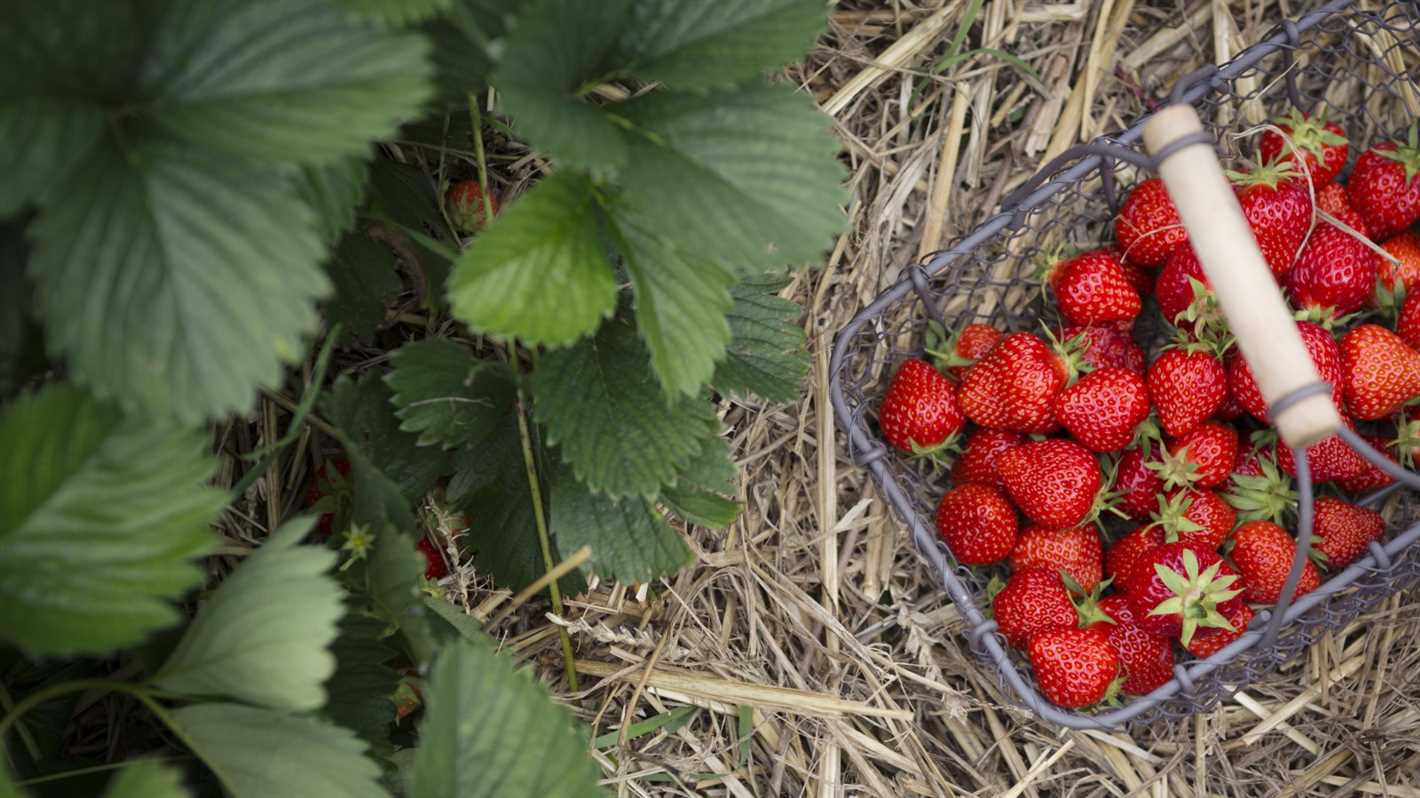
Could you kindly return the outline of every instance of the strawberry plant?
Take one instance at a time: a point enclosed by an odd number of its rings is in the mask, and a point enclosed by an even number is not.
[[[769,75],[803,53],[826,24],[822,2],[371,0],[92,3],[20,0],[0,30],[0,280],[0,689],[0,795],[584,796],[601,794],[584,733],[441,589],[452,564],[516,592],[541,581],[554,611],[591,579],[652,583],[691,561],[684,526],[725,527],[740,513],[719,407],[728,401],[793,399],[807,370],[798,306],[779,297],[792,268],[817,261],[845,222],[835,141],[809,97]],[[309,479],[311,508],[265,507],[271,528],[225,544],[210,528],[219,517],[242,518],[285,476]],[[261,393],[296,396],[274,439],[245,452],[211,432],[243,424]],[[298,440],[336,467],[288,472]],[[98,727],[109,742],[77,752],[73,742]],[[562,633],[565,679],[577,686],[570,640]],[[581,566],[547,573],[582,550]]]

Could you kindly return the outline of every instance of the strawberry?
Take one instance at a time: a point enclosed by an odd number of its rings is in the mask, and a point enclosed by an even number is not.
[[[1348,198],[1376,238],[1384,239],[1401,231],[1420,219],[1420,143],[1417,139],[1417,128],[1412,124],[1407,142],[1403,144],[1393,141],[1381,142],[1360,156],[1352,170],[1347,186]]]
[[[1111,367],[1123,368],[1140,374],[1144,373],[1145,363],[1144,351],[1133,338],[1128,325],[1116,325],[1107,324],[1083,326],[1073,325],[1063,328],[1061,338],[1080,349],[1079,357],[1086,364],[1095,370]]]
[[[912,358],[905,361],[893,376],[879,412],[879,420],[884,438],[893,446],[904,451],[926,453],[942,449],[964,425],[965,420],[955,394],[955,385],[923,359]]]
[[[1167,487],[1213,488],[1225,483],[1231,474],[1237,457],[1238,445],[1237,433],[1232,427],[1214,422],[1200,424],[1186,434],[1171,439],[1167,444],[1157,471]]]
[[[1054,569],[1028,569],[1015,571],[993,599],[992,612],[999,629],[1009,645],[1018,649],[1024,648],[1034,634],[1047,629],[1076,627],[1080,616],[1059,573]]]
[[[1334,225],[1323,223],[1316,225],[1292,270],[1284,277],[1285,287],[1294,305],[1299,308],[1329,310],[1336,315],[1353,313],[1369,305],[1376,285],[1379,258],[1368,246]]]
[[[1163,542],[1181,541],[1194,544],[1210,550],[1217,550],[1235,526],[1237,515],[1232,506],[1216,492],[1201,490],[1179,490],[1160,497],[1158,511],[1154,516],[1155,522],[1163,534]]]
[[[1140,554],[1149,549],[1164,542],[1164,533],[1162,528],[1154,523],[1144,526],[1138,527],[1125,534],[1108,547],[1105,554],[1105,577],[1116,585],[1122,585],[1124,577]]]
[[[1353,494],[1363,494],[1389,485],[1395,482],[1393,478],[1369,461],[1364,461],[1364,469],[1355,474],[1335,481],[1340,488]],[[1397,459],[1390,453],[1394,442],[1382,436],[1372,435],[1362,435],[1364,439],[1393,462]]]
[[[1120,256],[1125,275],[1138,294],[1142,299],[1152,294],[1154,289],[1155,272],[1136,263],[1122,260],[1122,256]]]
[[[1332,182],[1316,193],[1316,207],[1320,210],[1325,212],[1352,229],[1364,235],[1370,235],[1368,228],[1358,212],[1351,206],[1346,194],[1346,190],[1343,184]]]
[[[1339,410],[1342,406],[1342,375],[1340,351],[1332,334],[1320,325],[1305,321],[1297,321],[1296,325],[1300,336],[1322,380],[1333,386],[1332,397]],[[1267,407],[1247,360],[1239,353],[1228,360],[1228,379],[1230,393],[1247,412],[1264,423],[1268,423]]]
[[[1037,336],[1030,333],[1018,332],[1007,336],[983,358],[967,370],[957,397],[967,417],[984,427],[1028,433],[1049,433],[1059,426],[1050,411],[1054,398],[1067,384],[1070,371],[1066,360]]]
[[[1116,252],[1102,249],[1082,253],[1052,267],[1046,279],[1054,291],[1060,313],[1069,323],[1081,325],[1132,320],[1138,315],[1142,307],[1140,296],[1128,277]]]
[[[1221,321],[1221,315],[1217,308],[1210,284],[1192,247],[1188,245],[1180,247],[1169,257],[1159,275],[1155,285],[1155,295],[1161,312],[1166,320],[1191,332],[1198,332],[1212,321]],[[1192,319],[1185,318],[1185,314],[1192,315]]]
[[[1058,628],[1044,631],[1031,638],[1027,651],[1040,690],[1046,699],[1064,708],[1075,709],[1089,706],[1109,698],[1117,689],[1120,666],[1118,655],[1110,644],[1108,633],[1102,629]]]
[[[1231,478],[1232,485],[1226,499],[1230,506],[1237,510],[1239,519],[1244,521],[1261,519],[1280,523],[1297,508],[1297,496],[1290,479],[1280,471],[1274,457],[1269,454],[1263,454],[1257,447],[1251,447],[1239,456],[1240,463],[1235,468]],[[1250,461],[1242,462],[1243,458],[1251,456]]]
[[[1145,695],[1167,682],[1173,677],[1174,657],[1173,648],[1168,640],[1151,634],[1139,626],[1126,596],[1116,594],[1100,599],[1098,606],[1114,623],[1098,622],[1089,627],[1105,631],[1110,645],[1118,656],[1126,678],[1121,687],[1123,692],[1130,695]]]
[[[1314,506],[1314,532],[1313,543],[1314,553],[1320,556],[1322,566],[1332,570],[1338,570],[1350,564],[1364,554],[1369,543],[1379,539],[1384,532],[1385,524],[1383,517],[1374,510],[1351,504],[1331,496],[1317,497]]]
[[[1279,599],[1295,555],[1295,541],[1283,528],[1269,521],[1258,520],[1243,523],[1233,533],[1233,547],[1230,554],[1243,578],[1246,601],[1254,603],[1275,604]],[[1320,573],[1309,559],[1304,564],[1304,569],[1295,593],[1296,597],[1306,594],[1320,585]]]
[[[1016,514],[1006,497],[995,487],[979,483],[967,483],[956,487],[943,496],[936,515],[936,524],[940,535],[958,562],[969,565],[984,565],[1006,558],[1015,546],[1018,532],[1018,522]]]
[[[1063,529],[1094,521],[1100,509],[1097,502],[1102,482],[1099,466],[1089,451],[1072,441],[1060,438],[1026,443],[1008,450],[997,458],[996,464],[1010,497],[1026,516],[1037,524],[1054,529]]]
[[[1420,235],[1410,231],[1403,231],[1380,245],[1395,261],[1383,257],[1378,259],[1378,275],[1381,285],[1393,292],[1398,289],[1409,294],[1409,289],[1420,287]]]
[[[1405,344],[1412,348],[1420,347],[1420,291],[1408,292],[1400,308],[1396,322],[1396,333]]]
[[[1056,396],[1053,411],[1055,417],[1076,440],[1092,451],[1103,452],[1120,450],[1129,444],[1134,437],[1136,427],[1148,417],[1150,409],[1148,390],[1142,377],[1126,369],[1110,367],[1091,372]]]
[[[1224,403],[1214,415],[1216,419],[1232,422],[1248,414],[1234,396],[1230,389]],[[1225,370],[1229,361],[1225,359]]]
[[[1035,569],[1067,573],[1084,592],[1092,592],[1102,579],[1103,561],[1102,547],[1098,533],[1092,525],[1067,529],[1053,530],[1033,525],[1022,531],[1009,559],[1011,568],[1015,571]]]
[[[441,579],[448,575],[449,571],[442,552],[426,538],[421,537],[417,544],[417,548],[424,556],[426,562],[425,575],[428,580],[435,581]]]
[[[1220,612],[1233,628],[1204,628],[1197,631],[1190,642],[1185,646],[1186,650],[1196,658],[1205,659],[1239,638],[1245,633],[1254,616],[1254,612],[1245,602],[1229,603]]]
[[[1312,225],[1313,209],[1311,197],[1305,181],[1297,179],[1298,175],[1289,165],[1267,164],[1245,174],[1233,173],[1235,193],[1261,252],[1275,276],[1280,278],[1290,270]]]
[[[484,191],[477,179],[470,179],[452,183],[445,194],[445,203],[450,219],[459,230],[472,234],[482,229],[486,222],[485,216]],[[488,197],[488,204],[494,214],[498,214],[499,206],[496,194],[490,193]]]
[[[317,541],[324,540],[330,536],[338,519],[348,516],[351,499],[351,484],[349,478],[351,463],[346,457],[339,457],[325,462],[316,470],[314,480],[309,484],[305,496],[305,507],[322,511],[317,521],[313,537]],[[331,470],[332,464],[334,468],[333,475]]]
[[[1292,164],[1297,174],[1306,177],[1317,191],[1333,181],[1348,160],[1349,144],[1343,129],[1337,123],[1326,121],[1324,117],[1307,117],[1294,109],[1288,116],[1275,120],[1272,124],[1281,130],[1281,134],[1271,130],[1264,131],[1259,142],[1259,151],[1263,163],[1282,162]]]
[[[927,353],[938,368],[943,369],[954,379],[959,380],[965,375],[966,369],[992,350],[1005,334],[989,324],[975,322],[966,324],[950,337],[946,335],[944,327],[935,321],[928,326],[927,341]]]
[[[962,453],[955,463],[951,476],[956,485],[974,481],[992,485],[1004,489],[1004,484],[995,466],[995,460],[1001,453],[1022,443],[1024,439],[1019,433],[982,428],[973,432],[967,440]]]
[[[1309,469],[1314,483],[1346,480],[1364,472],[1368,463],[1337,435],[1331,435],[1307,449]],[[1290,476],[1296,477],[1295,464],[1290,447],[1277,445],[1277,463]],[[1342,419],[1346,426],[1354,430],[1355,424],[1343,414]]]
[[[1191,351],[1187,348],[1174,348],[1164,352],[1150,365],[1146,378],[1151,400],[1158,414],[1161,425],[1167,434],[1176,438],[1189,433],[1221,408],[1227,399],[1227,377],[1225,369],[1218,359],[1203,351]]]
[[[1131,190],[1121,206],[1115,224],[1115,238],[1126,259],[1142,266],[1157,266],[1163,263],[1173,251],[1185,242],[1187,237],[1176,208],[1172,202],[1161,179],[1151,178],[1140,183]]]
[[[1156,497],[1164,491],[1164,483],[1152,465],[1158,461],[1145,457],[1144,450],[1137,448],[1124,450],[1115,468],[1115,474],[1111,489],[1118,494],[1118,508],[1131,518],[1138,520],[1146,519],[1157,508]]]
[[[1163,637],[1178,638],[1186,647],[1199,627],[1230,628],[1224,613],[1230,609],[1230,603],[1241,602],[1242,588],[1237,584],[1238,576],[1216,552],[1192,542],[1161,543],[1139,553],[1124,576],[1123,588],[1139,625],[1147,631]]]
[[[1347,332],[1341,339],[1342,370],[1346,408],[1354,418],[1366,420],[1379,419],[1397,412],[1406,402],[1420,394],[1420,353],[1406,345],[1398,335],[1376,324],[1363,324]]]

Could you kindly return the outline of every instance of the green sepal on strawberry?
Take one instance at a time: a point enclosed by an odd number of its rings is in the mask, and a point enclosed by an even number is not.
[[[879,411],[879,421],[883,436],[895,448],[917,454],[930,454],[951,446],[955,436],[966,423],[956,397],[956,387],[929,363],[916,357],[903,362],[892,378]]]
[[[1073,441],[1057,438],[1024,443],[1004,452],[996,459],[996,467],[1004,482],[1008,493],[1020,511],[1038,525],[1053,529],[1062,529],[1092,523],[1104,507],[1102,492],[1103,480],[1098,463],[1089,451]]]
[[[487,213],[490,208],[495,216],[500,209],[496,193],[489,193],[487,197],[487,206],[485,206],[483,186],[475,179],[468,179],[452,183],[445,194],[445,207],[450,219],[458,230],[468,233],[479,232],[487,223]]]
[[[1129,324],[1105,324],[1100,325],[1068,325],[1061,330],[1060,340],[1065,341],[1065,346],[1077,351],[1080,364],[1079,371],[1094,370],[1111,367],[1123,368],[1143,375],[1145,367],[1145,353],[1134,339]]]
[[[1151,178],[1141,182],[1132,188],[1122,204],[1115,222],[1115,238],[1124,258],[1134,263],[1145,266],[1160,266],[1175,250],[1187,242],[1187,232],[1162,180],[1158,178]]]
[[[1378,258],[1378,280],[1374,304],[1388,317],[1395,318],[1411,290],[1420,287],[1420,235],[1407,230],[1381,243],[1381,248],[1386,254]]]
[[[1349,565],[1365,553],[1368,545],[1382,536],[1385,529],[1384,518],[1377,512],[1369,508],[1357,506],[1331,496],[1323,496],[1316,499],[1314,509],[1313,557],[1321,566],[1331,570],[1338,570]]]
[[[966,483],[957,486],[942,497],[936,516],[936,526],[941,537],[958,562],[968,565],[985,565],[1007,558],[1016,545],[1019,525],[1015,510],[1002,492],[990,484]]]
[[[1242,521],[1265,520],[1280,524],[1296,513],[1298,497],[1291,478],[1281,472],[1274,458],[1263,453],[1253,445],[1246,471],[1236,466],[1231,477],[1231,488],[1225,496],[1226,500],[1237,512],[1237,518]],[[1249,456],[1246,452],[1239,455],[1240,460]]]
[[[1259,145],[1260,156],[1265,163],[1280,162],[1292,165],[1297,173],[1305,176],[1318,191],[1332,182],[1346,163],[1349,153],[1349,143],[1344,131],[1338,124],[1326,120],[1324,115],[1308,116],[1293,108],[1288,115],[1273,121],[1273,125],[1281,130],[1265,130],[1260,138]]]
[[[1420,138],[1416,124],[1412,124],[1405,142],[1386,141],[1377,144],[1360,156],[1352,170],[1346,187],[1350,203],[1365,221],[1373,236],[1379,239],[1387,238],[1405,229],[1420,219]]]
[[[926,354],[937,368],[958,380],[965,374],[966,369],[990,352],[1005,334],[990,324],[975,322],[966,323],[953,334],[948,335],[940,322],[933,320],[928,323],[926,337]]]
[[[1140,626],[1156,635],[1179,639],[1186,647],[1199,628],[1232,628],[1224,613],[1230,602],[1240,602],[1243,590],[1239,577],[1216,552],[1192,543],[1178,542],[1159,544],[1139,554],[1124,577],[1123,587]]]
[[[1199,629],[1185,648],[1190,654],[1199,659],[1205,659],[1211,656],[1239,638],[1246,632],[1254,617],[1254,612],[1244,601],[1226,605],[1220,612],[1233,628],[1207,628]]]
[[[1296,552],[1295,542],[1287,531],[1268,521],[1248,521],[1234,530],[1229,554],[1243,578],[1246,600],[1253,603],[1274,604],[1279,600]],[[1301,597],[1320,585],[1320,573],[1310,560],[1304,560],[1302,573],[1293,597]]]
[[[1218,487],[1227,481],[1234,467],[1238,450],[1237,432],[1233,427],[1215,422],[1204,422],[1186,433],[1168,441],[1155,468],[1166,488],[1193,488],[1204,489]]]
[[[1208,490],[1178,490],[1158,497],[1159,507],[1153,517],[1154,523],[1162,535],[1162,542],[1184,542],[1215,550],[1223,543],[1236,524],[1237,514],[1231,505],[1218,494]]]
[[[1031,638],[1026,650],[1041,694],[1052,703],[1067,709],[1079,709],[1112,699],[1122,683],[1119,657],[1110,642],[1108,632],[1101,628],[1079,628],[1072,627],[1044,630]]]

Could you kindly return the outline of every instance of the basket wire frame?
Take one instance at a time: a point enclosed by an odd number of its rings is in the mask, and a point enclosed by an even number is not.
[[[930,464],[887,448],[869,423],[888,378],[902,360],[919,355],[929,319],[952,329],[975,320],[1009,330],[1038,330],[1043,321],[1057,327],[1060,319],[1042,303],[1034,276],[1040,257],[1059,246],[1096,247],[1109,242],[1122,188],[1146,177],[1152,163],[1139,146],[1145,116],[1127,130],[1072,149],[1051,162],[1002,203],[1002,210],[945,250],[927,256],[853,318],[836,336],[830,366],[830,397],[851,458],[869,470],[881,494],[910,531],[914,547],[926,559],[966,621],[973,650],[998,672],[1004,693],[1043,719],[1074,729],[1107,729],[1186,719],[1294,659],[1327,630],[1340,629],[1395,592],[1420,584],[1420,503],[1400,485],[1420,486],[1420,477],[1401,471],[1348,430],[1342,436],[1358,451],[1402,480],[1363,499],[1372,506],[1390,498],[1388,540],[1371,544],[1369,553],[1278,613],[1263,609],[1243,636],[1207,659],[1181,659],[1169,684],[1103,712],[1062,710],[1040,696],[1022,670],[1023,658],[1010,650],[983,611],[989,572],[957,564],[935,532],[932,515],[946,484],[933,476]],[[1420,114],[1420,11],[1414,3],[1398,0],[1368,11],[1352,0],[1332,0],[1308,14],[1286,22],[1225,65],[1204,67],[1175,85],[1169,99],[1195,105],[1224,161],[1244,162],[1257,125],[1293,107],[1341,122],[1351,140],[1353,159],[1374,141],[1399,137]],[[1298,577],[1311,531],[1311,484],[1304,451],[1295,452],[1301,498],[1298,557],[1291,576]],[[1135,330],[1151,356],[1163,342],[1167,325],[1156,311]]]

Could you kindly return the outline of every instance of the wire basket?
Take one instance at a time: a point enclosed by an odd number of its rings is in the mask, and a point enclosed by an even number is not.
[[[852,459],[869,470],[881,494],[911,531],[913,545],[935,571],[966,622],[974,651],[999,673],[1004,693],[1042,718],[1072,728],[1114,728],[1187,718],[1297,657],[1327,630],[1338,630],[1392,594],[1420,583],[1420,502],[1394,485],[1363,498],[1363,505],[1387,501],[1388,533],[1366,555],[1293,603],[1258,613],[1246,634],[1206,660],[1181,658],[1169,683],[1107,712],[1065,711],[1043,699],[1022,671],[1023,656],[1011,651],[983,612],[991,570],[958,565],[937,535],[931,517],[948,484],[924,461],[887,448],[870,422],[892,373],[903,359],[921,355],[927,323],[934,319],[952,330],[972,320],[1007,330],[1038,330],[1042,320],[1056,325],[1058,317],[1042,303],[1036,275],[1038,256],[1065,244],[1085,249],[1106,244],[1123,189],[1144,178],[1151,161],[1139,147],[1146,115],[1125,132],[1075,148],[1055,159],[1001,204],[1004,209],[948,248],[907,269],[906,275],[860,312],[836,336],[830,368],[830,395]],[[1305,112],[1323,111],[1347,130],[1354,158],[1377,140],[1400,137],[1420,115],[1420,7],[1404,0],[1369,10],[1353,0],[1334,0],[1296,20],[1286,22],[1226,65],[1205,67],[1176,84],[1170,99],[1196,107],[1223,160],[1238,160],[1255,146],[1255,136],[1243,132],[1294,107]],[[1303,455],[1298,464],[1302,506],[1296,575],[1310,537],[1310,484]],[[1167,324],[1156,316],[1135,326],[1141,343],[1153,356],[1162,343]]]

